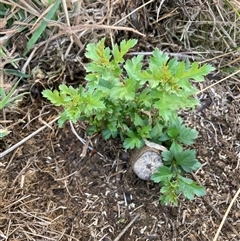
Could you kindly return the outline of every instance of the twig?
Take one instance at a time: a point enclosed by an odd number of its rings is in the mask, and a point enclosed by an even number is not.
[[[219,227],[217,231],[213,240],[213,241],[217,241],[219,235],[223,226],[226,221],[228,214],[230,211],[232,206],[240,193],[240,187],[234,196],[224,215]]]
[[[130,227],[136,220],[137,222],[137,220],[140,216],[138,213],[133,219],[121,232],[114,240],[115,241],[119,241],[120,239],[124,234]]]
[[[209,198],[203,197],[203,199],[208,206],[215,212],[215,214],[222,219],[223,219],[223,217],[219,211],[214,207],[208,199]],[[226,220],[225,221],[226,225],[240,238],[240,235],[236,229]],[[199,185],[202,185],[198,178],[197,177],[193,172],[192,175],[196,181],[197,181]]]
[[[86,144],[86,140],[85,140],[78,135],[71,121],[69,121],[70,123],[71,129],[74,135],[78,138],[81,143],[85,145]],[[93,150],[95,149],[93,147],[87,146],[88,149],[92,151]],[[103,158],[106,158],[99,152],[96,153]]]
[[[113,26],[116,26],[117,25],[125,19],[132,15],[132,14],[136,12],[140,9],[154,1],[155,0],[151,0],[149,1],[146,3],[145,3],[137,8],[135,9],[131,12],[118,21],[113,24]]]
[[[48,126],[46,125],[43,126],[39,128],[39,129],[32,133],[28,136],[8,149],[1,153],[0,154],[0,159],[4,157],[4,156],[8,154],[12,151],[14,150],[21,145],[30,139],[34,136],[36,135],[50,125],[51,125],[61,117],[58,117],[56,118],[50,122],[49,121]]]
[[[203,93],[203,92],[212,87],[222,82],[235,75],[239,73],[240,73],[240,70],[238,70],[233,73],[224,78],[223,78],[215,83],[212,84],[201,90],[196,93],[197,94]]]

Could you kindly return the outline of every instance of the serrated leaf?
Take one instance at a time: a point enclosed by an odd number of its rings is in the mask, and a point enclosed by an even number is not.
[[[137,44],[137,40],[135,39],[130,39],[127,41],[125,40],[121,41],[120,45],[121,53],[122,53],[126,54],[129,50]]]
[[[177,143],[178,142],[173,141],[171,147],[170,146],[170,151],[175,155],[179,154],[177,153],[182,153],[183,151],[183,150],[182,146]]]
[[[183,108],[184,107],[184,103],[182,103],[182,101],[178,96],[170,94],[168,94],[164,92],[159,92],[156,97],[159,99],[155,102],[153,106],[159,111],[159,115],[162,116],[165,121],[167,121],[171,118],[173,114],[175,114],[177,110],[181,107]]]
[[[105,140],[109,139],[110,138],[116,138],[118,134],[118,131],[116,130],[105,129],[102,131],[102,135]]]
[[[102,38],[99,42],[95,44],[93,43],[88,44],[86,48],[87,52],[85,54],[86,57],[96,62],[99,66],[95,65],[95,68],[101,68],[101,66],[107,66],[109,65],[109,61],[111,57],[110,50],[111,49],[107,47],[106,48],[104,44],[105,42],[105,38]],[[90,68],[91,64],[90,66],[89,64],[87,68]],[[97,70],[94,71],[94,67],[92,71],[97,72]],[[94,65],[93,63],[92,67]]]
[[[129,78],[134,79],[134,81],[141,79],[141,75],[142,65],[143,55],[139,55],[134,57],[130,60],[127,60],[124,66],[124,70],[125,69],[127,73]]]
[[[94,61],[98,61],[99,60],[99,56],[97,55],[96,50],[97,47],[95,43],[89,43],[86,48],[86,50],[85,57],[86,57]],[[103,39],[99,41],[104,41],[102,42],[106,41]]]
[[[64,112],[60,114],[60,118],[58,120],[58,124],[60,128],[62,127],[67,120],[69,120],[69,118],[66,113],[67,112]]]
[[[137,132],[139,135],[140,136],[143,138],[149,138],[150,136],[151,126],[147,124],[146,125],[139,127],[137,127]]]
[[[185,150],[181,152],[180,152],[175,155],[176,160],[176,164],[180,166],[186,172],[190,172],[194,169],[191,168],[196,164],[197,161],[196,156],[196,151],[194,150]]]
[[[162,142],[164,142],[170,139],[170,137],[166,134],[168,133],[165,133],[161,134],[161,135],[158,140]]]
[[[98,91],[93,93],[85,93],[85,96],[83,96],[83,100],[85,105],[85,107],[84,111],[87,116],[89,116],[93,115],[95,110],[100,111],[104,109],[105,109],[105,104],[103,100],[102,99],[102,92],[100,91]]]
[[[130,101],[134,100],[135,96],[136,84],[138,84],[131,79],[127,79],[125,82],[125,85],[124,83],[120,83],[117,85],[116,85],[111,89],[110,96],[113,99],[119,99],[123,100]]]
[[[198,132],[196,130],[189,128],[185,127],[181,127],[180,130],[179,136],[178,136],[177,140],[182,143],[186,145],[190,145],[194,143],[194,138],[195,140],[198,136]]]
[[[157,171],[153,175],[152,173],[151,180],[156,183],[160,183],[160,182],[164,183],[168,181],[170,181],[173,176],[173,173],[172,172],[168,167],[164,166],[160,166]]]
[[[157,48],[155,48],[154,52],[153,50],[152,58],[151,56],[149,60],[150,68],[151,70],[151,66],[158,66],[160,69],[161,67],[166,65],[169,59],[169,58],[168,54],[164,53]]]
[[[146,121],[139,116],[138,113],[133,113],[134,118],[133,116],[134,119],[133,120],[134,125],[137,126],[142,126],[146,125]]]
[[[176,139],[179,134],[179,128],[175,127],[170,127],[167,132],[168,136],[175,139],[175,137]]]
[[[60,93],[60,92],[56,90],[52,91],[47,89],[48,90],[43,90],[42,93],[43,97],[47,98],[52,103],[57,106],[60,106],[64,104],[65,96],[65,95]]]
[[[116,63],[120,63],[124,62],[123,56],[133,47],[136,45],[137,41],[136,39],[131,39],[127,41],[125,40],[121,41],[120,45],[120,49],[116,43],[113,48],[112,53],[114,57],[114,62]]]
[[[192,200],[194,198],[194,194],[195,195],[199,197],[206,195],[206,191],[205,191],[204,187],[203,187],[199,185],[195,182],[188,178],[187,178],[180,176],[178,186],[178,192],[182,192],[182,193],[186,199]]]
[[[152,106],[152,99],[153,99],[151,95],[149,94],[150,90],[145,88],[145,90],[144,88],[140,94],[138,92],[137,95],[138,95],[136,99],[136,103],[140,106],[145,106],[146,109]]]
[[[178,198],[176,192],[176,190],[177,186],[172,182],[167,182],[169,183],[165,183],[165,185],[160,189],[160,193],[162,193],[161,197],[160,195],[160,200],[161,204],[168,205],[170,204],[171,205],[177,206],[178,204]]]
[[[215,69],[213,66],[206,64],[201,67],[199,67],[199,63],[198,62],[194,62],[189,69],[185,71],[185,73],[179,78],[190,79],[194,79],[196,81],[203,81],[205,76]]]
[[[168,194],[164,194],[160,196],[160,203],[163,205],[169,205],[178,206],[178,196],[174,193],[166,193]],[[165,190],[162,190],[164,188],[160,189],[163,191],[160,192],[165,192]]]
[[[164,151],[162,152],[162,156],[164,163],[166,163],[170,164],[172,161],[174,157],[173,153],[172,152],[167,150],[168,151]]]
[[[67,87],[69,86],[62,84],[58,86],[60,87],[59,88],[61,95],[66,94],[64,95],[69,95],[73,97],[79,94],[79,90],[77,88],[73,88],[72,86]]]
[[[134,132],[129,132],[128,135],[130,137],[125,138],[124,142],[123,144],[124,148],[129,149],[137,148],[141,148],[143,146],[144,142],[144,141],[137,136]]]
[[[150,135],[151,139],[158,139],[162,134],[163,128],[164,126],[158,122],[153,126],[153,127],[150,132]]]

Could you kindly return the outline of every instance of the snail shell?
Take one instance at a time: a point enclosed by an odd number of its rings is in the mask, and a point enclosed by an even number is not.
[[[157,171],[158,167],[162,166],[163,165],[162,160],[159,154],[159,151],[153,148],[146,146],[141,149],[134,152],[131,157],[130,160],[132,167],[133,171],[140,179],[145,180],[149,180],[152,174]]]

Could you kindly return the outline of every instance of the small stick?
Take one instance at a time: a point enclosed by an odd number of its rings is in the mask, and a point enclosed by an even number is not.
[[[77,133],[71,121],[70,122],[71,129],[73,133],[79,140],[82,144],[86,145],[86,143],[87,141],[80,137]],[[90,146],[87,145],[87,148],[92,151],[93,149],[94,151],[94,148]],[[96,153],[103,158],[106,158],[99,152]]]
[[[0,154],[0,159],[4,157],[4,156],[8,154],[12,151],[16,149],[18,147],[24,143],[28,140],[32,138],[32,137],[36,135],[47,127],[48,127],[60,118],[61,117],[58,117],[56,118],[50,122],[49,121],[48,125],[45,125],[41,127],[37,130],[29,135],[25,138],[14,145],[8,149],[1,153]]]
[[[208,198],[203,196],[203,199],[208,205],[215,213],[216,214],[222,219],[223,217],[219,211],[214,207],[208,199]],[[240,238],[240,235],[236,229],[226,220],[225,221],[226,225]],[[198,183],[200,185],[202,185],[198,178],[197,177],[193,172],[192,174],[194,178]]]
[[[130,227],[140,216],[138,213],[133,219],[121,232],[114,240],[115,241],[119,241],[120,239],[124,234]]]
[[[214,238],[213,241],[217,241],[218,237],[225,222],[227,218],[228,214],[230,211],[232,206],[240,193],[240,187],[234,196],[224,215],[224,216],[216,233]]]

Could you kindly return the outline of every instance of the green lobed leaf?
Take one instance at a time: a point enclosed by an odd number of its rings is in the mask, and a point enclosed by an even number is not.
[[[171,164],[173,160],[174,156],[172,152],[168,150],[162,152],[162,156],[164,163],[166,163]]]
[[[172,182],[165,183],[165,185],[160,189],[160,193],[162,193],[161,197],[160,195],[160,200],[161,204],[167,205],[171,204],[170,205],[178,206],[178,197],[176,193],[177,187],[176,181],[175,183],[174,181]]]
[[[178,153],[182,153],[183,151],[183,149],[181,145],[180,145],[175,141],[173,141],[171,145],[170,150],[173,154],[175,157]]]
[[[161,123],[157,122],[153,127],[150,132],[150,136],[152,140],[153,139],[157,140],[163,133],[163,127],[164,127]]]
[[[60,106],[64,104],[65,102],[65,97],[66,95],[59,92],[60,91],[55,90],[53,91],[46,89],[47,90],[43,90],[42,93],[43,97],[47,98],[52,103],[57,106]]]
[[[171,126],[173,127],[170,127],[167,131],[168,136],[171,138],[176,139],[178,137],[179,133],[179,128],[175,127]]]
[[[182,147],[178,144],[175,142],[174,141],[171,145],[170,149],[162,152],[162,157],[165,165],[170,166],[174,163],[175,163],[175,157],[178,153],[182,151]]]
[[[177,95],[171,94],[164,92],[155,93],[153,92],[154,97],[156,97],[158,98],[153,105],[159,112],[159,115],[162,116],[165,121],[169,121],[172,116],[177,114],[177,110],[178,110],[181,108],[185,108],[187,107],[185,102],[179,97]]]
[[[99,71],[101,68],[101,66],[108,66],[111,56],[110,51],[111,53],[110,48],[106,47],[105,48],[104,42],[105,44],[105,38],[103,38],[97,43],[91,43],[87,45],[86,50],[85,56],[90,59],[93,60],[93,64],[91,65],[95,66],[96,69],[94,71],[94,67],[92,70],[95,72],[97,72],[97,68]],[[88,64],[86,69],[90,68]],[[97,64],[99,65],[96,65]]]
[[[124,82],[126,83],[121,83],[121,82],[113,87],[112,88],[110,93],[110,97],[113,99],[118,99],[128,101],[133,101],[135,97],[135,93],[137,85],[138,84],[131,79],[128,79]]]
[[[127,133],[128,137],[126,137],[123,144],[124,148],[129,149],[137,148],[141,148],[143,146],[144,142],[140,137],[139,139],[139,135],[138,137],[134,132],[130,131],[131,132]]]
[[[124,66],[123,66],[127,73],[128,77],[134,80],[135,81],[140,80],[141,78],[142,65],[143,55],[139,55],[134,57],[130,60],[127,60]]]
[[[198,132],[195,130],[190,128],[184,127],[186,126],[181,126],[179,136],[177,138],[178,141],[186,145],[190,145],[194,143],[194,138],[195,140],[198,136]]]
[[[72,96],[73,97],[79,94],[79,90],[78,88],[74,88],[71,86],[68,87],[68,86],[64,84],[60,84],[62,85],[59,85],[59,90],[60,90],[59,94],[61,91],[61,94],[68,95]]]
[[[201,67],[199,67],[199,63],[198,62],[194,62],[190,67],[189,65],[189,69],[185,70],[185,72],[184,73],[180,73],[183,75],[179,76],[176,77],[179,77],[181,79],[194,79],[196,81],[203,81],[205,76],[215,69],[213,66],[206,64]]]
[[[172,172],[168,167],[164,166],[160,166],[157,171],[158,172],[153,173],[151,177],[151,180],[156,183],[161,183],[159,182],[165,183],[171,180],[173,176],[173,173]]]
[[[122,56],[123,55],[124,55],[133,47],[137,44],[137,40],[135,39],[130,39],[127,41],[125,40],[121,41],[120,46]]]
[[[118,130],[115,130],[111,129],[113,130],[108,129],[104,129],[103,131],[102,129],[102,135],[105,140],[109,139],[110,138],[116,138],[118,134]]]
[[[105,104],[103,100],[102,99],[102,92],[100,91],[96,91],[92,94],[93,93],[86,93],[86,94],[83,99],[84,99],[86,109],[85,110],[86,113],[92,114],[94,113],[93,110],[101,111],[101,110],[105,109]]]
[[[169,58],[168,54],[164,53],[157,48],[154,49],[156,50],[154,50],[152,55],[149,60],[149,68],[151,69],[152,66],[156,66],[160,69],[161,67],[166,66],[169,59]]]
[[[137,132],[140,137],[145,139],[150,137],[151,126],[146,124],[145,126],[139,127],[137,128]]]
[[[138,113],[131,113],[133,116],[133,122],[135,126],[142,126],[146,125],[146,120],[144,120],[144,119],[140,117]]]
[[[67,120],[69,120],[69,119],[65,111],[61,113],[60,114],[60,118],[58,120],[58,124],[60,128],[62,127]]]
[[[188,199],[191,200],[194,198],[194,194],[195,195],[199,197],[206,195],[206,191],[203,187],[199,185],[191,179],[180,176],[178,186],[178,192],[182,192],[183,196]]]
[[[146,107],[144,108],[148,110],[152,105],[153,103],[153,98],[149,93],[152,91],[146,88],[142,90],[141,93],[136,93],[137,97],[136,99],[136,103],[141,107],[141,106]]]
[[[116,43],[113,48],[112,53],[114,57],[114,62],[118,64],[119,63],[123,63],[124,61],[123,57],[130,49],[136,45],[137,41],[136,39],[131,39],[127,41],[125,40],[121,41],[120,45],[120,49]]]
[[[168,189],[164,187],[161,190],[161,192],[165,192],[167,193],[165,194],[160,195],[160,203],[163,205],[169,205],[178,206],[178,196],[173,192],[167,192],[165,191],[169,191],[165,189]]]
[[[172,117],[169,121],[169,126],[165,134],[163,135],[162,135],[160,139],[161,141],[165,141],[171,139],[172,139],[178,142],[182,143],[186,145],[191,145],[197,137],[198,136],[198,132],[195,130],[187,127],[183,124],[183,120],[179,117]]]
[[[194,150],[184,150],[184,151],[176,153],[175,154],[176,164],[180,166],[186,172],[190,172],[194,169],[192,169],[192,166],[193,168],[197,161],[198,162],[196,158],[196,151]]]

